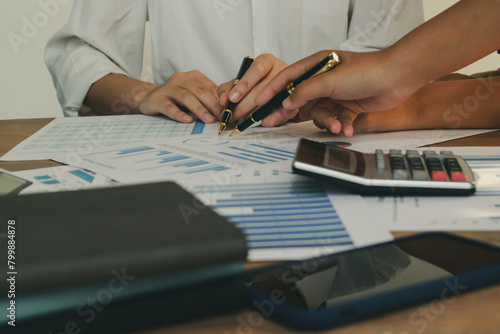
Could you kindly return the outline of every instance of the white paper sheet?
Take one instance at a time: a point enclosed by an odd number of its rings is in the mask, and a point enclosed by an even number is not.
[[[79,168],[70,166],[62,166],[58,167],[53,167],[13,172],[11,174],[16,175],[32,182],[30,186],[22,190],[20,194],[26,194],[44,192],[49,192],[75,190],[99,187],[106,187],[118,185],[118,182],[97,173]]]
[[[226,171],[220,172],[213,177],[205,179],[183,179],[177,181],[200,200],[243,230],[249,243],[249,260],[256,261],[297,259],[323,255],[359,246],[390,240],[393,238],[386,228],[370,224],[370,220],[352,220],[349,213],[364,205],[360,196],[325,187],[321,181],[296,175],[282,170],[288,166],[281,164],[272,164],[261,170],[246,169],[236,175]],[[343,201],[342,210],[337,210],[337,200]]]
[[[174,180],[184,177],[192,177],[230,169],[237,171],[250,166],[264,166],[271,163],[286,162],[290,165],[295,153],[295,141],[272,141],[271,144],[257,140],[232,141],[227,139],[197,136],[184,139],[172,139],[162,144],[133,144],[116,146],[105,148],[95,148],[90,154],[78,155],[73,153],[52,154],[48,157],[54,160],[94,171],[124,183],[133,183]]]
[[[206,124],[199,122],[194,122],[190,124],[184,124],[170,120],[165,117],[140,115],[128,115],[124,116],[103,116],[89,117],[57,118],[18,145],[2,157],[0,160],[5,161],[40,160],[47,159],[50,154],[55,153],[75,152],[81,154],[91,151],[95,148],[122,144],[155,141],[159,141],[169,138],[202,134],[206,136],[217,136],[218,124]]]
[[[347,137],[342,134],[335,135],[319,129],[310,121],[296,124],[289,124],[283,127],[273,128],[262,128],[260,127],[252,128],[230,139],[246,140],[254,138],[258,138],[261,140],[297,140],[302,137],[318,141],[341,146],[357,151],[367,153],[372,153],[377,149],[402,149],[415,148],[441,142],[475,135],[488,132],[495,131],[490,129],[479,129],[470,130],[466,129],[428,130],[399,131],[379,133],[357,132],[351,137]]]
[[[289,149],[294,150],[298,139],[302,137],[338,145],[362,152],[372,152],[376,149],[398,149],[412,148],[439,142],[487,132],[493,130],[430,130],[377,133],[356,132],[354,136],[349,138],[342,135],[333,135],[319,129],[311,122],[291,124],[276,128],[254,127],[237,136],[229,138],[230,130],[218,136],[218,124],[205,124],[198,122],[183,124],[170,120],[165,117],[140,115],[127,115],[125,116],[107,116],[64,118],[57,118],[1,157],[0,161],[40,160],[47,159],[54,154],[59,154],[71,152],[81,155],[89,153],[97,148],[130,143],[136,144],[140,142],[158,143],[167,142],[173,138],[200,135],[209,139],[218,138],[222,140],[229,140],[234,143],[251,140],[257,140],[267,142],[278,141],[290,143]]]

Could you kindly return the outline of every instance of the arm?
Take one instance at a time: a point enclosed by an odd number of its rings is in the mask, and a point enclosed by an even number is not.
[[[161,86],[140,81],[142,67],[145,25],[148,15],[147,2],[128,0],[110,0],[105,2],[94,0],[76,0],[68,24],[50,40],[46,50],[46,63],[53,77],[60,102],[66,115],[76,116],[84,103],[100,114],[124,114],[141,112],[148,115],[163,114],[179,121],[186,122],[192,121],[192,117],[186,114],[184,110],[190,111],[207,123],[215,122],[215,115],[221,112],[221,108],[216,91],[217,87],[213,82],[197,71],[182,73],[175,73]]]
[[[352,123],[358,114],[373,111],[387,110],[404,101],[418,89],[433,79],[456,70],[497,49],[500,44],[500,36],[491,32],[500,30],[500,22],[496,14],[500,12],[500,0],[463,0],[441,14],[421,26],[403,38],[396,44],[383,51],[362,54],[349,52],[339,52],[344,60],[343,64],[334,70],[307,81],[298,86],[293,94],[283,104],[285,112],[302,107],[309,101],[325,96],[341,106],[337,111],[329,115],[323,113],[316,121],[336,134],[343,128],[344,133],[349,136],[353,133]],[[266,103],[289,82],[297,77],[324,57],[329,52],[320,52],[292,65],[275,77],[256,100],[258,104]]]
[[[498,107],[500,103],[500,76],[492,76],[479,79],[471,79],[452,81],[434,82],[424,86],[403,103],[391,109],[384,111],[359,115],[354,122],[354,129],[372,132],[406,130],[430,129],[437,128],[447,129],[470,128],[500,128],[500,113]]]
[[[388,5],[386,1],[375,0],[368,2],[350,1],[350,12],[347,39],[340,44],[341,49],[356,51],[371,51],[383,49],[394,43],[405,34],[423,22],[423,10],[421,1],[413,0],[406,0]],[[232,81],[222,84],[217,91],[223,106],[228,98],[233,102],[239,103],[231,120],[234,121],[247,114],[259,106],[254,101],[267,83],[283,69],[288,65],[271,54],[263,54],[256,58],[255,62],[239,83],[232,87]],[[298,110],[297,108],[293,113],[285,113],[274,125],[282,123],[294,117]],[[268,121],[264,120],[263,125],[268,126]],[[339,6],[339,14],[343,10]],[[306,28],[304,33],[308,33]]]
[[[189,123],[193,121],[193,117],[187,114],[184,110],[190,111],[206,123],[211,123],[215,122],[214,114],[220,117],[221,107],[216,92],[217,86],[199,71],[191,71],[184,73],[176,72],[161,86],[136,80],[120,74],[110,74],[100,79],[91,86],[85,98],[85,104],[102,114],[118,114],[141,113],[148,115],[163,114],[179,122]]]
[[[45,62],[53,78],[59,101],[66,116],[77,116],[82,106],[87,93],[93,83],[111,73],[119,74],[137,79],[141,77],[144,28],[147,17],[147,7],[145,2],[111,0],[103,2],[96,0],[76,0],[67,24],[50,39],[45,50]],[[131,11],[136,15],[130,16]],[[120,43],[125,40],[129,43]]]

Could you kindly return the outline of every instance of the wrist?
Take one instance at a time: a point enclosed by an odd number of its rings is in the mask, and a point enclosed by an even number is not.
[[[128,104],[133,108],[137,110],[139,110],[139,106],[144,99],[153,91],[157,88],[158,88],[158,86],[154,84],[145,82],[138,82],[138,84],[131,88],[130,93],[128,96],[129,101],[125,102]]]
[[[383,71],[388,77],[388,82],[387,89],[391,89],[396,91],[401,97],[403,101],[409,98],[419,89],[430,81],[425,74],[425,68],[418,65],[422,62],[420,61],[413,61],[412,57],[401,51],[396,45],[387,49],[380,51],[383,55],[382,66]]]

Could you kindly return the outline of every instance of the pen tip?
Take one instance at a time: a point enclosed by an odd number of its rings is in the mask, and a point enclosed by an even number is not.
[[[218,134],[220,135],[226,128],[226,124],[221,122],[219,125]]]
[[[230,135],[230,137],[234,136],[242,132],[237,128],[236,127]]]

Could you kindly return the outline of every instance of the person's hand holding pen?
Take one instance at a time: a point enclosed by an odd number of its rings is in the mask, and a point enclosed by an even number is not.
[[[358,53],[342,51],[338,53],[342,59],[342,66],[304,82],[297,86],[292,95],[283,101],[282,106],[266,117],[269,125],[273,126],[279,122],[282,117],[281,114],[292,113],[300,107],[300,119],[313,119],[316,125],[333,133],[343,131],[345,135],[351,136],[353,132],[352,123],[358,114],[367,112],[385,110],[390,108],[407,99],[414,90],[407,90],[405,85],[393,86],[396,74],[390,71],[391,65],[387,63],[384,51],[368,53]],[[310,56],[290,66],[277,75],[265,88],[256,100],[257,104],[264,105],[286,86],[317,63],[332,51],[327,49]]]
[[[231,123],[248,114],[256,108],[255,99],[266,85],[283,69],[288,65],[283,62],[272,54],[262,54],[255,58],[255,59],[250,67],[236,85],[233,86],[233,80],[227,82],[220,85],[217,92],[219,96],[221,105],[225,105],[229,99],[232,103],[238,103],[229,121]]]

